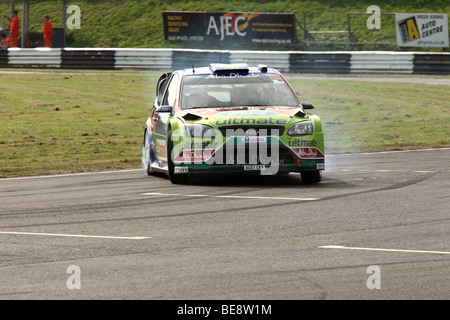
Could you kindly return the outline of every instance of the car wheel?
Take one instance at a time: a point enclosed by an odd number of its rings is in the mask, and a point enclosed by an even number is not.
[[[315,171],[309,171],[301,172],[302,183],[307,184],[317,183],[321,181],[322,176],[321,171],[317,170]]]
[[[144,168],[145,168],[145,172],[147,175],[151,175],[152,174],[151,163],[151,149],[150,151],[151,136],[147,129],[145,132],[144,140],[143,155],[143,160],[142,160]]]
[[[189,175],[185,174],[174,174],[174,164],[172,158],[173,142],[172,137],[172,133],[170,130],[167,135],[167,148],[168,170],[169,180],[174,184],[184,184],[189,182]]]

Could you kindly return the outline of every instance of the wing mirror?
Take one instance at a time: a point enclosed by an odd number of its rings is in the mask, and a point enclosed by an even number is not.
[[[314,109],[314,107],[312,103],[306,102],[304,103],[302,103],[303,109]]]

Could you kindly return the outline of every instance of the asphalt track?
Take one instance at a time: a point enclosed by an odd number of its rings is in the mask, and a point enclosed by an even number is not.
[[[197,299],[313,300],[318,299],[433,299],[446,300],[450,298],[450,148],[429,150],[335,155],[327,156],[323,181],[316,185],[303,185],[299,175],[242,177],[230,176],[194,179],[190,185],[174,186],[163,176],[146,176],[142,169],[78,174],[0,179],[0,299],[144,299],[148,300]]]

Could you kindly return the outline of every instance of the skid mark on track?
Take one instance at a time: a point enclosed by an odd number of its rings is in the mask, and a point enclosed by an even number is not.
[[[415,184],[420,183],[438,174],[437,172],[429,174],[423,176],[395,184],[382,187],[374,189],[360,191],[349,193],[331,196],[326,197],[319,199],[322,200],[328,200],[345,197],[350,196],[363,194],[375,192],[389,191],[392,190],[399,189],[410,186]]]
[[[215,196],[224,198],[235,197],[234,201],[245,200],[250,201],[237,208],[233,208],[176,213],[172,214],[164,214],[149,216],[142,216],[121,218],[103,219],[95,219],[79,221],[71,221],[11,226],[2,228],[7,229],[22,227],[47,226],[97,223],[108,222],[133,221],[172,218],[191,216],[197,216],[211,214],[215,214],[238,213],[244,211],[271,208],[278,208],[291,205],[297,205],[301,203],[308,204],[313,204],[318,202],[376,192],[381,192],[399,189],[420,183],[439,174],[438,171],[433,173],[425,173],[418,177],[394,184],[378,188],[328,196],[320,198],[297,198],[279,197],[284,199],[270,199],[273,203],[261,202],[265,197],[258,197],[252,200],[259,201],[257,206],[249,197],[235,195],[236,191],[230,192],[228,197],[226,194]],[[134,206],[139,207],[147,205],[155,205],[157,202],[162,204],[167,203],[169,197],[180,198],[179,194],[152,196],[142,195],[138,198],[128,199],[97,204],[85,204],[84,209],[88,211],[94,210],[105,209],[109,207],[125,207],[129,208]],[[68,211],[72,206],[67,207],[40,210],[38,213],[50,213]],[[183,197],[182,202],[192,201],[196,201],[200,195],[195,195],[191,197]],[[76,208],[80,210],[79,204]],[[320,190],[319,186],[315,187]],[[248,191],[256,191],[252,189]]]

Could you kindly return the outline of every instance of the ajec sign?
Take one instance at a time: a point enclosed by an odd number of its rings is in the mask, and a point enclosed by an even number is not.
[[[259,45],[263,44],[293,44],[296,40],[295,18],[294,14],[274,14],[252,13],[222,13],[188,12],[163,12],[163,19],[165,40],[172,41],[225,42],[223,43],[242,43]]]

